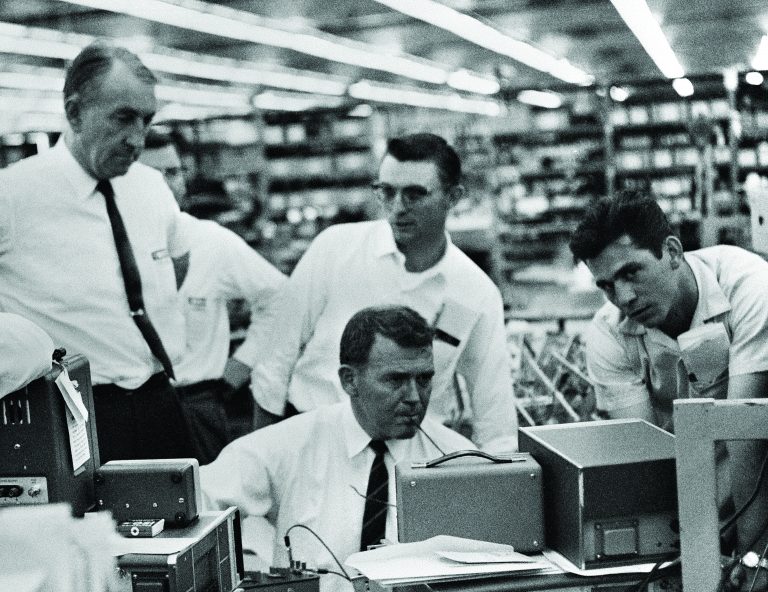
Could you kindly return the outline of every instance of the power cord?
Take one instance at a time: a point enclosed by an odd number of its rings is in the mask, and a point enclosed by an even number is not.
[[[765,475],[766,466],[768,466],[768,451],[766,451],[761,466],[758,478],[755,486],[748,500],[738,509],[734,513],[720,529],[721,536],[724,532],[724,531],[731,527],[736,521],[750,506],[755,500],[758,494]]]
[[[319,535],[314,530],[307,526],[302,524],[294,524],[288,528],[284,536],[284,540],[289,556],[289,560],[293,566],[293,562],[289,536],[291,531],[296,528],[301,528],[306,530],[312,534],[323,546],[328,552],[339,567],[342,573],[331,570],[318,569],[316,570],[311,570],[319,574],[327,573],[336,575],[345,579],[351,582],[352,580],[348,573],[345,569],[342,564],[333,552]]]
[[[445,455],[445,453],[434,441],[422,428],[420,424],[417,429],[422,432],[422,433],[442,455]]]
[[[746,502],[732,514],[724,524],[719,528],[719,534],[722,535],[735,524],[739,517],[750,507],[757,497],[762,485],[768,465],[768,451],[766,451],[763,458],[757,480],[752,492]],[[727,583],[734,568],[739,565],[739,559],[735,557],[722,567],[722,574],[717,591],[726,590],[728,586]],[[757,535],[758,540],[768,526],[768,520],[761,531],[761,534]],[[753,589],[756,579],[757,571],[749,589]],[[768,544],[761,555],[763,558],[768,552]],[[754,545],[755,541],[751,541],[750,548]]]

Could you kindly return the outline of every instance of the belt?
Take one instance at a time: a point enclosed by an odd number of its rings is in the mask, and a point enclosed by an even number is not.
[[[214,390],[223,390],[229,387],[222,379],[210,379],[187,385],[180,386],[179,384],[175,386],[177,392],[180,397],[193,396]]]

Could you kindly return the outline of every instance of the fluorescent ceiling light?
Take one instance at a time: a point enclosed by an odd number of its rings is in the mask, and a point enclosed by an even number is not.
[[[446,30],[477,45],[513,59],[530,67],[547,73],[566,82],[584,85],[589,85],[595,80],[592,76],[569,63],[568,60],[556,58],[527,43],[512,38],[476,19],[433,0],[376,0],[377,2],[410,16]]]
[[[610,0],[627,25],[632,31],[665,77],[673,79],[683,77],[685,73],[661,28],[651,12],[645,0]]]
[[[748,84],[758,86],[762,84],[764,80],[763,76],[760,72],[752,71],[745,74],[745,80]]]
[[[64,109],[63,102],[60,97],[56,98],[49,94],[15,93],[11,91],[4,90],[0,92],[0,113],[13,112],[44,113],[62,115],[64,114]]]
[[[755,55],[752,60],[751,65],[754,70],[768,70],[768,35],[763,35],[761,39]]]
[[[124,14],[151,21],[222,37],[288,49],[325,59],[364,68],[379,70],[433,84],[446,84],[450,73],[445,67],[415,56],[403,55],[389,55],[368,44],[339,37],[308,27],[287,28],[283,22],[276,19],[270,19],[251,13],[197,0],[60,0],[73,4]]]
[[[455,94],[435,93],[413,88],[377,83],[369,81],[361,81],[349,86],[349,95],[354,98],[369,101],[400,104],[413,106],[479,114],[491,116],[501,115],[503,111],[502,106],[499,102],[488,99],[465,98]]]
[[[690,80],[686,78],[679,78],[672,81],[672,85],[675,91],[682,97],[686,97],[690,96],[694,94],[694,88]]]
[[[151,69],[158,72],[232,83],[271,86],[306,92],[336,95],[345,95],[348,80],[341,77],[285,68],[279,69],[265,69],[252,62],[201,55],[189,52],[159,48],[160,53],[137,52],[142,61]],[[89,36],[69,33],[65,34],[45,29],[28,27],[0,22],[0,53],[6,53],[71,60],[78,54],[81,49],[97,38]]]
[[[562,107],[562,100],[560,96],[554,93],[544,91],[530,90],[524,90],[517,94],[517,100],[521,102],[535,106],[552,109]]]
[[[250,98],[248,94],[243,92],[230,92],[214,85],[191,84],[180,83],[172,84],[159,83],[156,87],[156,96],[159,101],[225,108],[240,109],[247,112],[250,108]],[[64,84],[64,73],[55,68],[29,67],[25,70],[18,67],[10,71],[0,71],[0,87],[17,89],[56,92],[59,97],[54,100],[63,108],[63,99],[60,93]]]
[[[155,88],[157,99],[162,101],[216,107],[225,107],[248,110],[250,103],[250,97],[246,93],[230,92],[223,91],[220,87],[205,85],[177,84],[173,85],[160,83]]]
[[[447,81],[448,85],[458,90],[463,90],[480,94],[492,95],[500,91],[500,83],[494,78],[481,78],[474,74],[466,70],[461,69],[450,74]]]
[[[330,108],[342,106],[344,99],[339,97],[333,97],[272,91],[264,91],[254,96],[252,100],[253,106],[263,110],[286,111],[301,111],[322,108]]]

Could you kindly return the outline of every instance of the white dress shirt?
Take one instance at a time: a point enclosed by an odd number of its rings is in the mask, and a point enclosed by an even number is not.
[[[517,420],[506,343],[501,296],[497,287],[471,260],[449,241],[445,255],[435,266],[421,273],[406,272],[404,257],[396,247],[389,224],[384,220],[332,226],[317,236],[299,262],[284,289],[269,339],[270,355],[257,362],[252,375],[253,395],[261,407],[275,414],[282,414],[287,400],[302,412],[346,398],[337,375],[340,336],[349,318],[360,309],[379,304],[401,304],[409,306],[459,342],[452,345],[437,339],[434,344],[435,376],[428,414],[442,421],[448,419],[457,405],[454,387],[454,373],[460,374],[466,379],[473,413],[473,440],[481,447],[498,451],[516,449]]]
[[[182,214],[191,246],[188,272],[178,293],[186,322],[186,348],[183,358],[174,368],[178,384],[185,385],[221,377],[229,355],[230,341],[230,327],[227,301],[234,299],[244,299],[249,303],[251,312],[248,332],[245,340],[232,356],[251,368],[257,357],[265,353],[258,350],[257,340],[267,324],[273,298],[287,278],[233,232],[212,221],[198,219],[186,214]]]
[[[0,171],[0,289],[0,309],[20,314],[36,323],[70,354],[81,353],[88,357],[94,384],[114,383],[125,388],[136,388],[162,369],[131,317],[115,244],[103,196],[95,191],[96,181],[81,168],[62,140],[53,148]],[[117,205],[123,219],[141,276],[145,308],[172,362],[179,361],[184,348],[184,320],[178,305],[175,278],[171,257],[178,257],[189,250],[179,223],[179,209],[161,174],[141,163],[134,163],[125,175],[111,180]]]
[[[39,327],[31,321],[12,313],[0,313],[0,398],[23,387],[30,382],[51,370],[54,345],[50,337]]]
[[[255,431],[234,441],[224,448],[216,460],[200,469],[204,506],[209,509],[222,509],[235,504],[246,516],[267,516],[275,526],[274,565],[289,565],[282,537],[293,524],[305,524],[318,534],[342,562],[351,554],[359,551],[365,500],[370,470],[375,454],[368,446],[372,438],[358,425],[348,399],[340,403],[322,407]],[[427,418],[413,439],[387,441],[388,453],[384,456],[389,475],[389,502],[396,504],[394,463],[405,460],[431,460],[449,452],[476,448],[469,440]],[[332,558],[318,541],[304,529],[294,529],[290,534],[293,558],[318,567],[339,570]],[[397,541],[396,511],[391,507],[387,515],[386,538]]]

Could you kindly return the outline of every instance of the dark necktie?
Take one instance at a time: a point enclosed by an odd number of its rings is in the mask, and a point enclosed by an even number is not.
[[[385,537],[387,510],[388,512],[388,473],[384,458],[387,448],[385,442],[378,440],[372,440],[369,445],[375,451],[375,457],[370,472],[365,505],[360,550],[365,551],[371,545],[377,545]]]
[[[171,378],[175,378],[172,365],[160,338],[144,309],[140,274],[123,221],[115,202],[114,192],[109,180],[100,180],[95,189],[104,196],[108,215],[110,220],[130,310],[131,315],[154,356],[160,361],[167,375]]]

